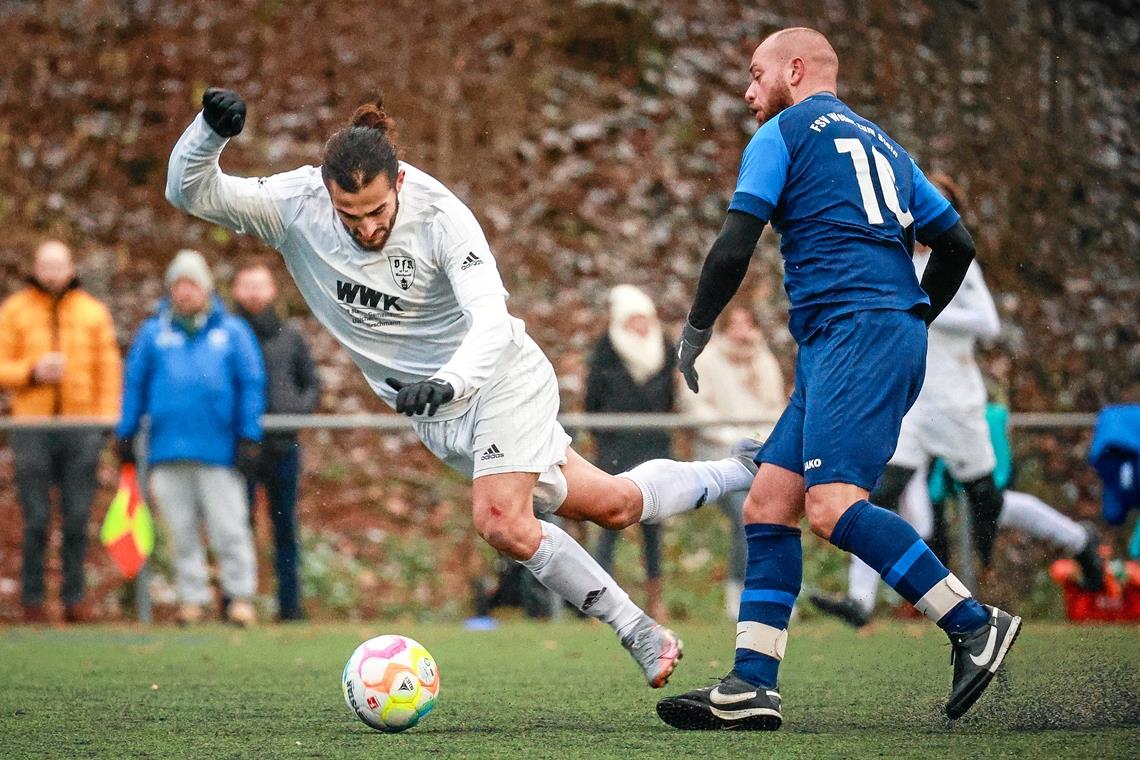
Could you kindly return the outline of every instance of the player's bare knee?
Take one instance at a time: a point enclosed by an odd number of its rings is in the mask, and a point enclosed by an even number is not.
[[[760,495],[751,492],[747,495],[743,508],[743,521],[745,525],[754,524],[769,524],[784,525],[790,527],[797,527],[802,513],[797,509],[790,509],[787,504],[775,500],[765,499]]]
[[[749,492],[745,499],[743,507],[743,520],[745,524],[770,523],[769,515],[763,502],[754,496],[752,492]]]
[[[593,521],[601,527],[612,530],[620,530],[640,522],[643,512],[643,497],[639,488],[630,481],[618,478],[614,482],[619,485],[626,483],[633,487],[628,489],[616,488],[608,493],[608,497],[601,505]]]
[[[836,522],[836,520],[827,509],[818,507],[814,509],[810,506],[806,509],[806,513],[811,531],[816,535],[824,539],[829,539]]]
[[[851,504],[842,504],[832,499],[822,498],[812,499],[810,491],[805,506],[805,510],[811,531],[820,538],[829,539],[838,521],[844,512],[849,508]]]
[[[629,504],[616,500],[612,504],[608,504],[597,514],[593,520],[598,526],[611,530],[621,530],[638,522],[641,512],[641,504],[637,505],[636,515]]]
[[[541,529],[537,524],[537,520],[531,516],[490,503],[474,510],[473,523],[477,532],[489,545],[515,559],[527,559],[533,555],[541,538]]]

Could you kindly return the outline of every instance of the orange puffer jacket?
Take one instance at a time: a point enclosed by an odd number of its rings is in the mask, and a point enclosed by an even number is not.
[[[57,299],[34,284],[17,292],[0,304],[0,387],[9,391],[13,417],[49,416],[96,417],[118,420],[121,400],[122,364],[111,315],[102,303],[74,284]],[[62,352],[67,359],[61,384],[35,384],[31,380],[32,368],[40,357],[52,351]]]

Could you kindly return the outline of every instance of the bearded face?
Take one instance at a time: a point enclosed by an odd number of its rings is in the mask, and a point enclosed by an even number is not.
[[[404,172],[400,171],[393,185],[384,173],[378,174],[372,181],[355,192],[346,191],[333,180],[328,183],[329,194],[339,219],[356,243],[364,250],[377,251],[382,250],[389,238],[398,212],[399,203],[398,194],[404,178]]]

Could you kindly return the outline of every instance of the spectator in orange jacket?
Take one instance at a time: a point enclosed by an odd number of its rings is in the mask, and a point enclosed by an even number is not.
[[[35,429],[35,422],[98,418],[111,424],[118,418],[122,377],[121,360],[110,313],[104,305],[80,287],[69,247],[58,240],[46,240],[37,249],[29,285],[0,303],[0,387],[8,391],[13,415],[30,426],[13,431],[9,440],[14,455],[16,484],[24,521],[24,531],[21,599],[26,622],[44,622],[44,558],[50,523],[50,488],[59,487],[63,532],[63,583],[61,592],[67,622],[81,622],[87,616],[82,607],[87,528],[96,482],[96,464],[105,439],[103,431],[88,429]]]

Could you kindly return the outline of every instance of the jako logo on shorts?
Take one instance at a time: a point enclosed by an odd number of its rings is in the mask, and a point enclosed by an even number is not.
[[[820,467],[822,464],[822,460],[819,458],[814,458],[804,462],[804,470],[806,471],[814,469]]]

